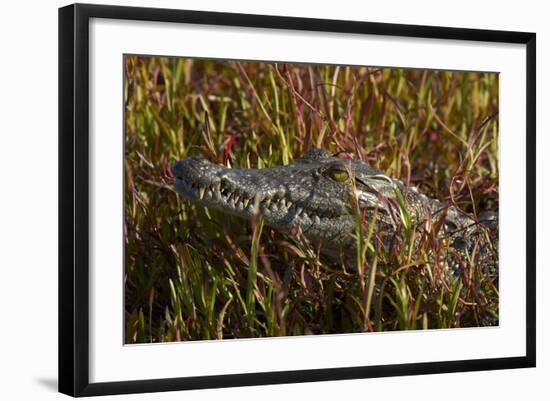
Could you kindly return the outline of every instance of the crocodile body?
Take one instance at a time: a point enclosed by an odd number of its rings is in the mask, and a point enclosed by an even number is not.
[[[355,256],[355,251],[350,250],[355,242],[357,224],[360,220],[365,232],[371,224],[375,224],[373,237],[389,248],[397,233],[406,225],[433,232],[447,244],[446,257],[450,269],[461,270],[473,260],[489,275],[496,277],[498,270],[498,253],[496,249],[498,226],[495,212],[485,214],[481,222],[451,206],[429,197],[361,161],[336,157],[326,150],[314,148],[289,165],[259,169],[230,169],[210,162],[201,157],[187,157],[175,163],[172,168],[175,190],[194,203],[245,218],[251,218],[258,213],[262,215],[266,224],[288,234],[298,228],[305,237],[327,250],[344,250]]]

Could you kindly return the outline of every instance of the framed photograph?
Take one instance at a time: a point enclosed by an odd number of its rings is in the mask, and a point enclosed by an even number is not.
[[[535,361],[535,34],[531,33],[238,14],[77,4],[59,9],[59,391],[74,396],[82,396],[533,367]]]

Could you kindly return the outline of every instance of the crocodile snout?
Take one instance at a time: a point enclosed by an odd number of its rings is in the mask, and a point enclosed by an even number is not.
[[[188,157],[181,160],[175,162],[172,166],[172,172],[175,178],[185,180],[202,177],[207,174],[211,174],[218,171],[223,169],[223,167],[214,164],[201,157]]]

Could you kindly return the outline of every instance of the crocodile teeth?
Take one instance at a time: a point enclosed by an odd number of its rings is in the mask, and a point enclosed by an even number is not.
[[[199,187],[198,189],[198,193],[199,199],[203,199],[205,191],[206,190],[205,187]]]
[[[245,197],[243,200],[243,208],[247,208],[250,202],[250,199]]]
[[[286,207],[286,203],[284,198],[281,198],[278,203],[278,206],[281,207],[285,208]]]
[[[221,187],[221,183],[219,182],[215,183],[214,183],[212,187],[212,190],[216,192],[219,192]]]
[[[261,194],[257,193],[254,197],[254,207],[258,207],[263,201],[262,196]]]
[[[265,205],[268,209],[270,207],[271,203],[271,198],[266,198],[265,201]]]
[[[299,216],[302,214],[303,210],[303,208],[301,207],[297,207],[296,210],[296,215]]]

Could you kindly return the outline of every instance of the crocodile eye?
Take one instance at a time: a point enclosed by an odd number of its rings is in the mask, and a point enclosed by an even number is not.
[[[330,168],[332,169],[328,169],[325,173],[326,176],[331,179],[338,182],[345,182],[349,180],[349,174],[345,169],[339,168]]]

